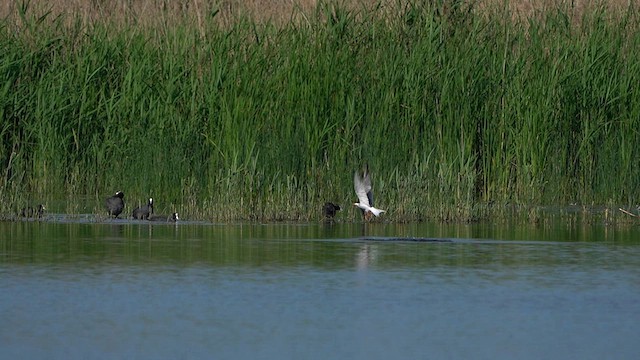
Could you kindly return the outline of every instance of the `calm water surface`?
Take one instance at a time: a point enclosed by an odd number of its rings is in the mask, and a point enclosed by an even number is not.
[[[0,357],[8,359],[192,358],[243,359],[458,359],[463,358],[484,359],[507,358],[636,359],[640,351],[640,226],[619,227],[568,225],[527,226],[461,225],[322,224],[216,225],[190,222],[174,225],[133,222],[96,223],[55,221],[51,222],[0,222]]]

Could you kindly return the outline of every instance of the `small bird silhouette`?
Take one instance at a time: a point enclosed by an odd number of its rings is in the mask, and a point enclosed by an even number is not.
[[[153,212],[153,199],[149,198],[147,205],[140,207],[134,209],[132,215],[133,219],[148,219],[149,215],[154,213]]]
[[[341,210],[340,206],[335,204],[331,202],[326,202],[323,207],[323,209],[324,215],[327,220],[330,220],[334,218],[337,212]]]
[[[43,216],[45,210],[46,210],[44,205],[43,204],[39,204],[36,208],[31,207],[31,206],[23,208],[21,211],[20,216],[29,218],[34,217],[35,217],[39,218]]]
[[[124,194],[122,191],[117,191],[114,195],[106,199],[105,204],[107,208],[109,216],[114,216],[114,218],[117,218],[119,214],[123,211],[124,207],[124,200],[123,202]]]
[[[178,214],[179,213],[175,212],[168,216],[166,215],[153,215],[148,218],[149,221],[153,221],[160,222],[160,221],[167,222],[177,222],[179,219]]]

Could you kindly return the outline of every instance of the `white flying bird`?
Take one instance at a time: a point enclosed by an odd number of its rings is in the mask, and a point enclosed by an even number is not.
[[[368,164],[365,168],[362,178],[359,173],[356,171],[354,175],[354,189],[358,198],[359,202],[352,205],[356,206],[361,209],[361,210],[366,221],[372,220],[372,215],[378,216],[385,211],[374,207],[374,203],[372,190],[371,179],[368,170]]]

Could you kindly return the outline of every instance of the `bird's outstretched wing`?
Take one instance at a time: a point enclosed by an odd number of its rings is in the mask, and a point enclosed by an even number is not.
[[[370,178],[366,172],[364,178],[359,175],[357,171],[354,174],[354,189],[360,203],[367,206],[372,206],[373,198],[371,191],[371,182]]]
[[[374,199],[372,189],[371,179],[368,172],[366,172],[363,181],[365,190],[368,201],[368,205],[371,207],[374,207]]]
[[[357,170],[354,174],[354,189],[360,203],[363,204],[367,204],[368,206],[368,198],[366,194],[365,186],[363,180]]]
[[[369,172],[369,168],[368,163],[366,163],[363,170],[363,182],[364,184],[369,206],[374,207],[374,200],[372,190],[372,183],[371,178]]]

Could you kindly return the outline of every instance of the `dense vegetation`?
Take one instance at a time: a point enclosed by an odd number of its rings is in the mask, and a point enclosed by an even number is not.
[[[217,220],[307,220],[319,218],[322,202],[335,201],[347,208],[354,200],[353,173],[367,162],[372,170],[377,207],[388,209],[386,220],[409,221],[426,219],[467,220],[501,214],[506,207],[572,203],[633,205],[640,197],[640,19],[634,7],[616,15],[597,7],[574,22],[561,8],[522,21],[500,11],[476,11],[466,2],[447,8],[408,2],[391,11],[383,7],[355,10],[322,5],[304,21],[281,25],[239,19],[229,26],[218,25],[213,11],[198,25],[187,22],[150,26],[97,21],[90,24],[68,17],[32,16],[26,6],[0,22],[0,205],[5,215],[28,203],[66,199],[71,212],[79,195],[88,196],[97,213],[105,197],[121,189],[130,205],[153,195],[160,209],[178,209],[183,217]],[[350,208],[339,216],[354,220],[359,213]]]

